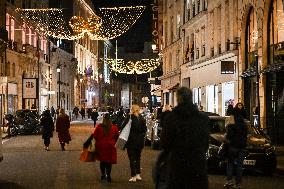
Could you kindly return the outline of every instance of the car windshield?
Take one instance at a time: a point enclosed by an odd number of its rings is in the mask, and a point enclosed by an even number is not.
[[[211,134],[220,133],[225,133],[225,119],[210,119],[209,124],[210,132]],[[260,134],[260,133],[255,127],[251,126],[249,121],[246,121],[245,123],[247,126],[248,135],[249,134],[251,135]]]

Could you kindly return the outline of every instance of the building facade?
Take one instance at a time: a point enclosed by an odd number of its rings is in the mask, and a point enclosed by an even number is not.
[[[247,0],[240,4],[240,31],[241,40],[240,57],[240,74],[242,78],[241,83],[241,101],[243,101],[247,109],[250,120],[253,120],[252,116],[255,114],[259,115],[260,126],[265,128],[275,143],[283,144],[284,142],[284,87],[284,56],[283,49],[284,33],[283,29],[284,23],[283,4],[283,0],[273,0],[257,1]]]
[[[192,0],[180,1],[169,0],[164,2],[164,41],[165,49],[163,50],[164,64],[163,69],[162,86],[167,86],[167,83],[172,83],[174,87],[177,83],[181,86],[186,86],[192,88],[193,92],[193,101],[205,111],[215,112],[221,115],[225,115],[227,106],[231,104],[235,105],[238,102],[243,102],[246,108],[249,120],[255,125],[267,129],[267,131],[276,143],[283,143],[284,128],[283,119],[284,100],[283,67],[284,58],[283,47],[284,34],[283,31],[284,22],[283,11],[283,0],[264,0],[260,1],[254,0],[237,1],[231,0]],[[182,59],[174,58],[173,54],[178,54],[178,50],[182,50]],[[175,107],[175,99],[172,101],[164,99],[164,103],[169,103]],[[167,93],[168,88],[162,87],[163,93]],[[177,24],[180,16],[182,17],[181,24]],[[176,82],[170,82],[174,77],[176,77]],[[180,37],[175,37],[178,32]],[[172,72],[176,69],[176,75]],[[176,42],[171,42],[174,38]],[[176,26],[180,26],[178,30]]]

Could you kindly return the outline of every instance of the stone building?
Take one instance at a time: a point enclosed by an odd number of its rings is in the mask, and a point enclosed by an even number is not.
[[[13,1],[6,1],[6,29],[8,33],[8,38],[6,54],[7,60],[1,68],[2,78],[2,84],[1,82],[2,92],[1,109],[3,113],[13,113],[18,109],[30,109],[33,105],[40,111],[42,111],[39,106],[41,98],[40,90],[47,90],[46,85],[41,84],[45,82],[42,79],[41,66],[47,62],[47,40],[46,36],[41,35],[35,31],[32,27],[24,23],[20,16],[15,10],[15,8],[41,8],[48,7],[48,1],[42,1],[39,3],[36,1],[27,1],[15,0]],[[31,86],[31,93],[28,94],[24,91]],[[28,83],[32,85],[25,85]],[[48,105],[45,103],[44,107]]]
[[[175,100],[170,96],[174,94],[174,86],[187,86],[193,89],[193,100],[198,106],[203,106],[205,111],[215,112],[221,115],[225,115],[227,105],[241,102],[245,105],[249,120],[255,125],[266,129],[275,142],[283,144],[284,124],[284,97],[284,76],[283,72],[284,56],[283,50],[284,30],[283,0],[247,0],[243,1],[225,0],[192,0],[180,1],[169,0],[164,2],[164,48],[163,52],[164,60],[162,83],[162,89],[165,97],[163,102],[175,105]]]
[[[250,120],[254,120],[256,122],[260,122],[260,126],[266,129],[274,142],[284,144],[284,72],[284,44],[284,25],[283,2],[282,0],[264,0],[260,1],[246,0],[239,4],[239,19],[240,21],[239,28],[241,40],[240,51],[240,69],[241,83],[240,91],[241,101],[245,104]],[[259,116],[258,120],[253,119],[254,114]]]

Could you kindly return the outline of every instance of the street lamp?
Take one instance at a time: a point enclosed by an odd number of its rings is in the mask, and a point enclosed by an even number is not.
[[[60,92],[61,94],[60,89],[60,84],[61,86],[60,74],[61,70],[60,65],[61,67],[60,62],[58,65],[57,63],[57,67],[56,70],[58,74],[58,82],[59,88],[58,86],[59,91],[58,89],[58,94],[57,99],[58,97],[58,102],[57,107],[58,105],[61,109],[61,97]]]

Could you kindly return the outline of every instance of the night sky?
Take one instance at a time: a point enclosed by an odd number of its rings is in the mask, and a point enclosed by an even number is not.
[[[131,53],[132,52],[143,52],[144,42],[151,42],[152,40],[152,34],[151,36],[152,28],[152,14],[150,5],[152,1],[153,0],[92,0],[95,7],[96,8],[105,7],[130,6],[143,5],[147,7],[140,18],[138,20],[133,26],[133,27],[124,34],[117,38],[118,42],[118,46],[123,46],[127,52]]]

